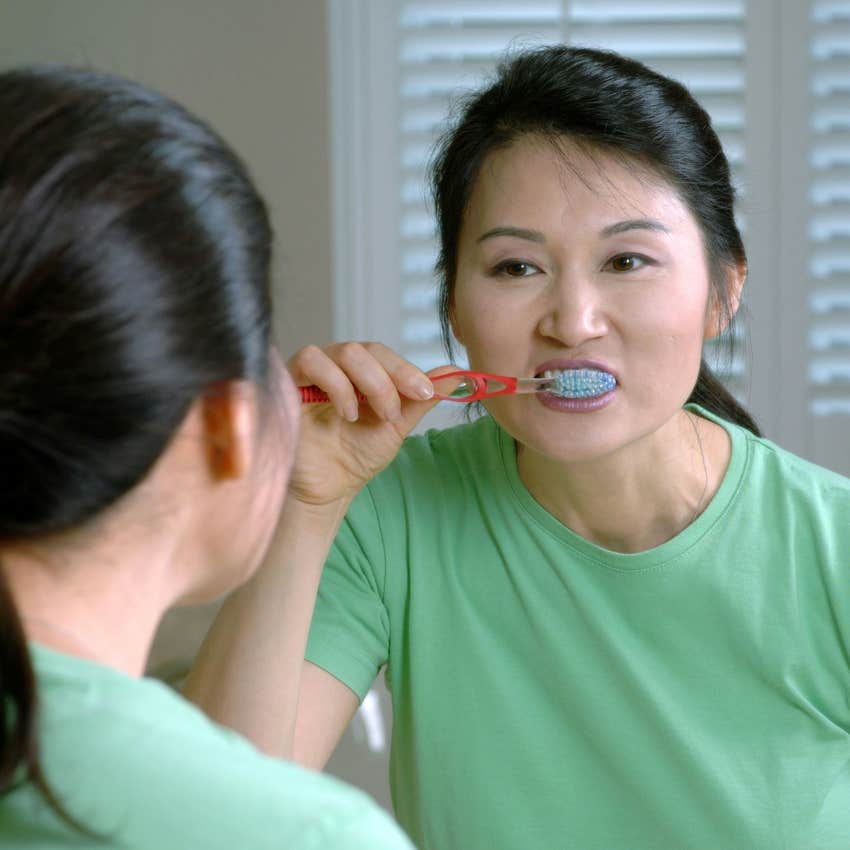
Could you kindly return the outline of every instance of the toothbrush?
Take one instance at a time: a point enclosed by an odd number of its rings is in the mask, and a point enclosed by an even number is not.
[[[518,378],[468,370],[456,371],[432,378],[432,383],[443,382],[446,386],[443,392],[435,392],[434,399],[467,403],[501,395],[547,392],[566,398],[590,398],[599,396],[614,389],[617,380],[607,372],[590,368],[557,371],[553,374],[538,378]],[[328,402],[327,393],[315,386],[299,387],[302,403]],[[365,401],[366,397],[358,391],[357,400]]]

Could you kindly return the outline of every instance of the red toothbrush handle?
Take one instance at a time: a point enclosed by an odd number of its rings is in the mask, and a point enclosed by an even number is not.
[[[314,385],[298,387],[302,403],[315,403],[328,402],[329,398],[326,392]],[[363,402],[367,400],[365,395],[356,390],[357,401]]]
[[[459,397],[435,392],[434,398],[441,400],[464,403],[474,402],[485,398],[514,393],[517,388],[517,378],[468,370],[459,370],[432,378],[433,382],[438,383],[442,381],[463,379],[472,384],[472,391],[465,395]],[[329,400],[327,394],[316,385],[298,387],[303,403],[325,402]],[[356,396],[360,402],[366,401],[366,397],[357,390]]]
[[[460,370],[441,375],[431,380],[435,382],[450,379],[454,380],[465,379],[473,385],[473,392],[460,397],[435,392],[435,397],[441,400],[465,403],[473,402],[500,395],[511,394],[517,390],[517,378],[469,370]]]

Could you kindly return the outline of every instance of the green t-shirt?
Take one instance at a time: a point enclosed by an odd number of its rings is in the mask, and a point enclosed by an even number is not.
[[[126,848],[130,850],[361,850],[412,850],[392,820],[365,795],[325,776],[262,755],[242,738],[210,722],[202,713],[163,684],[149,679],[138,680],[99,665],[31,644],[42,708],[41,739],[42,759],[48,782],[73,816],[108,839],[103,844],[76,833],[57,820],[37,791],[26,785],[0,800],[0,846],[6,850],[57,850],[61,848]]]
[[[518,477],[514,441],[488,417],[468,425],[409,439],[396,461],[358,496],[341,528],[323,575],[307,656],[363,697],[384,662],[395,708],[390,777],[397,817],[421,850],[562,850],[847,850],[850,846],[850,480],[810,464],[726,422],[733,449],[724,481],[703,513],[676,537],[651,550],[629,555],[605,550],[574,534],[536,502]]]

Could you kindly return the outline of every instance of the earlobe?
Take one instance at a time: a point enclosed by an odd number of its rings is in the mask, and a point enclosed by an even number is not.
[[[250,432],[250,400],[234,380],[215,384],[201,399],[208,468],[214,480],[236,479],[242,476],[248,467],[249,453],[248,436]]]
[[[747,267],[745,262],[739,262],[735,267],[727,271],[726,289],[728,297],[728,302],[724,305],[718,297],[714,287],[710,287],[705,327],[704,338],[711,339],[720,335],[728,329],[739,308],[743,289],[747,274]]]

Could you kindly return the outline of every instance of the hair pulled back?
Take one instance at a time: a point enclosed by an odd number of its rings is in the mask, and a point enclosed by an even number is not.
[[[218,381],[244,378],[263,383],[267,373],[270,324],[269,276],[271,233],[266,210],[240,160],[211,129],[168,98],[129,81],[95,72],[58,66],[34,66],[0,73],[0,482],[0,541],[21,540],[71,528],[94,517],[141,481],[159,457],[194,400]],[[0,795],[19,779],[33,781],[55,805],[39,766],[36,726],[36,688],[22,626],[0,569],[0,705],[8,722],[0,723]]]
[[[640,63],[609,51],[556,45],[526,51],[507,58],[499,65],[494,82],[463,101],[457,120],[438,142],[430,173],[438,228],[439,251],[436,269],[440,285],[439,308],[444,345],[451,357],[452,345],[450,317],[457,272],[459,238],[465,211],[484,159],[492,152],[508,147],[520,137],[531,133],[558,144],[566,139],[643,166],[660,176],[679,193],[701,230],[715,302],[729,323],[734,313],[728,285],[730,269],[746,266],[745,250],[734,217],[735,196],[728,163],[708,115],[683,85],[657,73]],[[754,420],[722,385],[702,359],[698,379],[689,400],[758,434]]]

